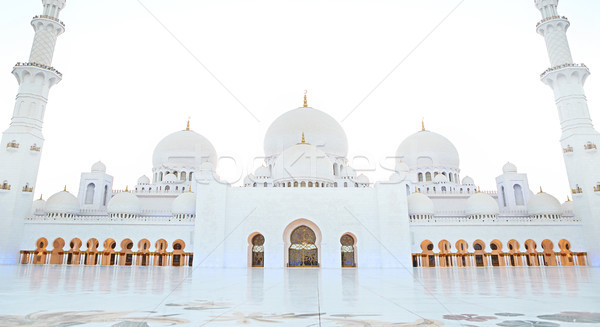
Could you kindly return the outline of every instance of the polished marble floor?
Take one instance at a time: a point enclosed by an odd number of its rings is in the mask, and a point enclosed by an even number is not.
[[[215,269],[168,267],[39,266],[21,265],[17,266],[0,266],[0,326],[111,326],[126,327],[149,326],[222,326],[246,324],[258,326],[507,326],[513,327],[600,326],[600,269],[584,267],[537,267],[374,269]]]

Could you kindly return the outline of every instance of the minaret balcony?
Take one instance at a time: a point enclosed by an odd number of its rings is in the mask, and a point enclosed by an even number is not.
[[[552,16],[543,19],[536,24],[536,28],[540,26],[540,25],[549,21],[556,20],[564,20],[568,21],[567,17],[563,16]]]
[[[61,79],[62,77],[62,73],[61,73],[53,67],[33,62],[29,63],[21,62],[17,62],[19,63],[16,63],[15,67],[35,67],[50,71],[54,73],[60,77]]]
[[[37,15],[33,17],[34,21],[36,19],[46,19],[51,20],[58,23],[64,27],[66,27],[66,26],[63,22],[56,18],[51,16],[45,15]]]
[[[540,75],[541,79],[545,78],[550,73],[564,69],[571,68],[583,68],[588,71],[588,75],[589,74],[589,70],[587,66],[584,64],[566,63],[561,65],[549,68]]]

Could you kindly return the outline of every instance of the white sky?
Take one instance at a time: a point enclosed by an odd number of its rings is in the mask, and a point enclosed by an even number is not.
[[[101,159],[115,178],[115,189],[135,184],[141,174],[151,175],[153,147],[166,135],[184,128],[188,116],[192,116],[192,128],[210,139],[220,156],[234,156],[245,171],[254,164],[252,158],[263,155],[263,137],[270,123],[279,115],[302,104],[303,90],[309,89],[309,104],[341,121],[461,1],[457,0],[202,0],[140,0],[260,121],[255,120],[136,0],[69,1],[60,18],[67,24],[67,32],[59,38],[53,66],[64,74],[64,80],[52,89],[43,130],[46,140],[36,192],[46,198],[66,185],[70,191],[77,192],[81,171],[88,171],[93,163]],[[543,38],[535,33],[535,25],[541,18],[532,1],[515,0],[493,1],[467,0],[342,123],[349,139],[350,156],[368,156],[374,166],[386,156],[391,156],[404,138],[419,130],[422,116],[428,129],[444,135],[454,143],[460,153],[462,177],[469,175],[485,190],[495,190],[495,180],[506,160],[515,163],[521,172],[528,173],[531,188],[536,192],[540,185],[563,202],[569,192],[559,140],[560,127],[551,89],[539,82],[539,74],[549,66]],[[18,86],[10,70],[17,61],[27,61],[34,34],[28,21],[42,10],[41,1],[24,0],[7,3],[0,12],[0,68],[0,129],[8,127]],[[600,71],[600,20],[600,1],[562,0],[558,11],[572,21],[569,38],[575,61],[586,63],[594,73]],[[593,119],[598,123],[599,83],[593,74],[585,85]],[[218,172],[232,182],[243,174],[222,161]],[[387,179],[389,172],[381,169],[366,174],[373,179]],[[366,167],[358,162],[353,166]]]

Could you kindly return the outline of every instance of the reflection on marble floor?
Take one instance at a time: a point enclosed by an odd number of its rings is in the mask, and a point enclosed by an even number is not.
[[[0,266],[0,326],[114,326],[125,327],[148,326],[218,326],[248,324],[258,326],[270,325],[301,326],[495,326],[523,327],[532,326],[600,326],[600,269],[585,267],[525,267],[386,269],[197,269],[177,267],[57,266],[22,265],[18,266]]]

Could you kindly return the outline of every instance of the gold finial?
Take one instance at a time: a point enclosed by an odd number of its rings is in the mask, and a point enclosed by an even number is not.
[[[417,190],[417,186],[415,186],[415,190],[414,193],[419,193],[418,188]]]
[[[479,193],[481,193],[480,186],[478,186],[477,191]]]
[[[308,107],[307,100],[307,90],[305,90],[304,95],[304,103],[303,107],[306,108]]]
[[[43,193],[42,195],[41,193],[40,198],[39,200],[43,200]]]
[[[190,186],[189,184],[188,193],[192,193],[191,185]]]
[[[129,192],[128,187],[127,185],[125,191],[125,192]]]
[[[188,117],[186,131],[190,131],[190,119],[192,118]]]
[[[67,187],[65,184],[63,191],[63,192],[67,192]]]
[[[422,131],[426,131],[424,123],[424,118],[422,118]]]
[[[571,200],[569,196],[567,196],[567,202],[571,202]]]
[[[308,143],[305,141],[305,137],[304,132],[302,132],[302,136],[301,141],[300,143],[297,143],[297,145],[310,145],[310,143]]]
[[[543,193],[542,187],[540,185],[540,192],[538,193]]]

